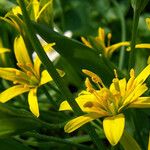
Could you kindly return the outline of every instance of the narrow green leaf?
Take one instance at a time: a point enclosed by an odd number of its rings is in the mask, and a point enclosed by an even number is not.
[[[45,41],[49,43],[51,42],[55,42],[56,44],[54,47],[55,50],[62,56],[67,59],[68,62],[79,72],[81,72],[81,69],[86,68],[84,69],[89,69],[94,72],[100,74],[100,75],[105,82],[107,83],[111,82],[112,79],[114,75],[113,76],[113,72],[114,66],[106,59],[104,59],[104,57],[100,55],[94,50],[85,46],[81,43],[75,40],[71,39],[59,34],[56,32],[50,29],[45,26],[41,25],[35,23],[34,26],[36,30]]]
[[[7,136],[22,133],[27,131],[34,130],[40,127],[41,126],[41,122],[36,118],[28,112],[21,110],[16,109],[6,105],[7,104],[0,104],[0,136]]]
[[[9,138],[3,138],[5,139],[0,139],[0,149],[3,150],[32,150],[32,149],[26,146],[25,145],[18,142],[11,138],[7,139]]]
[[[130,135],[125,131],[124,132],[124,133],[120,141],[121,145],[123,146],[124,150],[141,150],[140,146],[138,144],[132,136]]]

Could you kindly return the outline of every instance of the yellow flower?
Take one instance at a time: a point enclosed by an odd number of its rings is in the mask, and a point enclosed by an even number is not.
[[[25,45],[22,37],[20,36],[16,38],[14,42],[14,52],[18,63],[17,64],[20,69],[10,68],[4,68],[0,67],[0,77],[7,80],[12,81],[15,85],[0,93],[0,102],[4,103],[10,100],[14,97],[26,92],[29,92],[28,97],[28,101],[30,109],[33,114],[38,117],[39,115],[39,110],[36,93],[37,93],[37,88],[42,85],[52,80],[51,76],[50,76],[46,70],[45,70],[40,73],[40,68],[41,62],[37,56],[34,60],[34,64],[31,60],[29,56]],[[46,50],[51,47],[51,44],[48,44],[44,47],[46,47]]]
[[[106,46],[105,35],[106,37],[105,32],[106,31],[102,28],[99,28],[98,31],[98,36],[94,37],[94,41],[97,46],[100,50],[102,50],[103,53],[105,57],[111,57],[111,56],[115,50],[116,51],[119,48],[123,46],[130,46],[130,43],[129,41],[120,42],[112,45],[110,45],[110,41],[112,36],[111,33],[108,33],[107,37],[108,41],[107,40],[107,44]],[[137,44],[135,48],[150,48],[150,44],[144,43],[140,44]],[[87,46],[91,48],[93,47],[91,43],[83,37],[81,37],[82,42]],[[130,48],[130,47],[127,49],[129,52]]]
[[[85,124],[95,119],[102,117],[104,117],[103,124],[104,132],[108,140],[111,144],[112,145],[116,145],[119,141],[122,136],[124,130],[125,124],[125,117],[123,113],[124,110],[128,108],[149,108],[150,106],[150,97],[139,97],[148,89],[145,83],[144,82],[150,74],[150,65],[148,65],[136,78],[133,69],[131,69],[130,74],[130,78],[127,82],[125,78],[124,78],[120,80],[118,79],[116,71],[115,72],[115,77],[112,82],[112,83],[109,88],[106,87],[99,76],[92,72],[87,70],[83,70],[83,71],[86,75],[90,76],[92,81],[97,85],[98,89],[94,89],[88,77],[85,82],[87,89],[86,91],[82,91],[76,99],[76,100],[80,107],[86,114],[78,117],[68,122],[65,126],[65,132],[69,133],[72,132],[80,127]],[[60,111],[67,110],[72,110],[67,101],[65,101],[61,103],[60,107]]]
[[[50,7],[51,7],[52,1],[52,0],[47,1],[41,8],[41,6],[40,2],[38,0],[34,0],[30,2],[27,2],[27,9],[29,12],[29,14],[32,20],[37,21],[42,13],[47,9]],[[18,14],[22,15],[22,12],[20,7],[18,6],[16,6],[12,8],[12,13],[15,15],[20,15]]]

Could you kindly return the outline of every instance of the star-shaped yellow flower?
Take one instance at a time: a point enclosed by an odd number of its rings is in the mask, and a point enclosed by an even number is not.
[[[87,90],[86,91],[82,91],[76,99],[76,100],[80,107],[86,114],[78,117],[68,122],[65,126],[65,132],[69,133],[72,132],[80,127],[85,124],[95,119],[99,118],[104,117],[103,124],[104,132],[111,145],[116,145],[119,141],[123,133],[125,125],[125,117],[123,113],[124,110],[128,108],[150,108],[150,97],[141,97],[142,94],[148,89],[146,85],[144,82],[150,74],[150,65],[148,65],[136,78],[133,69],[131,69],[130,74],[130,78],[127,82],[125,78],[124,78],[120,80],[118,79],[116,71],[115,72],[115,77],[112,82],[112,83],[108,89],[103,83],[101,79],[96,74],[92,72],[87,70],[83,70],[83,71],[86,75],[90,76],[92,81],[96,84],[99,89],[97,90],[93,88],[89,78],[86,79],[85,84],[87,88]],[[65,101],[61,103],[60,108],[61,111],[66,110],[72,110],[67,101]]]
[[[119,42],[115,44],[110,45],[110,41],[112,37],[111,33],[108,33],[107,38],[108,40],[106,44],[106,37],[105,30],[103,28],[99,27],[98,32],[98,36],[94,37],[93,40],[93,41],[98,49],[102,50],[102,54],[106,57],[108,57],[108,58],[112,56],[113,52],[120,48],[120,47],[125,46],[129,47],[127,50],[129,51],[130,49],[130,43],[129,41]],[[91,48],[93,48],[93,46],[91,42],[87,40],[83,37],[81,37],[82,42],[87,46]],[[138,44],[134,47],[137,48],[150,48],[150,44],[146,43],[141,43],[143,44]]]
[[[14,97],[26,92],[29,92],[28,97],[28,101],[30,109],[33,114],[38,117],[39,115],[39,110],[37,98],[36,94],[37,92],[37,88],[42,85],[52,80],[51,76],[50,76],[46,70],[45,70],[40,73],[40,68],[41,62],[37,56],[34,60],[34,64],[31,60],[28,54],[23,38],[20,36],[16,38],[14,42],[14,52],[18,63],[17,64],[20,69],[10,68],[4,68],[0,67],[0,77],[2,78],[13,82],[14,86],[11,87],[0,93],[0,102],[4,103],[10,100]],[[44,47],[47,52],[47,49],[51,48],[52,44],[48,44]]]

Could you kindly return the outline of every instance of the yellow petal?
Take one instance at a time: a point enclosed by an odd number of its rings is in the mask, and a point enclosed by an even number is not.
[[[46,10],[47,7],[48,9],[50,5],[51,7],[52,1],[53,0],[49,0],[41,9],[36,17],[36,20],[38,20],[38,19],[42,13]]]
[[[32,11],[32,15],[31,18],[36,21],[38,19],[36,19],[38,15],[40,6],[40,3],[36,0],[34,0],[34,1],[30,3]]]
[[[125,98],[123,104],[119,109],[119,111],[124,107],[129,104],[130,104],[137,99],[148,89],[146,85],[144,83],[143,85],[139,84],[139,85],[135,87],[133,91]]]
[[[22,12],[20,7],[18,6],[16,6],[12,8],[12,11],[14,15],[18,15],[18,14],[22,15]]]
[[[148,66],[147,64],[147,68],[146,66],[141,73],[136,77],[135,81],[136,85],[140,83],[142,83],[147,79],[150,74],[150,63]]]
[[[23,36],[19,36],[15,38],[14,45],[14,50],[16,58],[18,62],[19,63],[24,64],[28,64],[26,63],[31,64],[32,64],[32,62],[27,51],[24,41],[22,37]]]
[[[100,117],[101,117],[99,114],[95,113],[91,113],[81,116],[78,117],[70,121],[66,124],[64,128],[65,132],[70,133],[74,131],[82,126],[87,123],[91,121]]]
[[[42,70],[41,77],[40,85],[42,85],[53,80],[52,78],[47,71],[48,70],[44,70],[43,72]]]
[[[56,45],[54,44],[56,43],[50,43],[43,46],[43,47],[45,51],[45,52],[49,52],[53,50],[52,46]]]
[[[146,48],[150,49],[150,44],[146,43],[141,43],[143,44],[138,44],[134,47],[137,48],[142,48],[146,49]]]
[[[135,101],[133,102],[127,107],[132,108],[150,108],[150,97],[140,97]]]
[[[107,138],[111,145],[113,145],[113,146],[117,144],[119,141],[123,133],[125,124],[125,118],[123,114],[121,114],[114,116],[105,118],[103,121],[103,126],[105,134]]]
[[[108,47],[107,48],[107,55],[110,56],[111,56],[113,52],[122,46],[129,46],[130,44],[130,42],[121,42],[114,44]]]
[[[0,93],[0,102],[4,103],[8,101],[9,100],[10,100],[15,97],[22,94],[23,93],[27,92],[28,90],[29,92],[29,88],[22,85],[18,85],[11,87],[4,91],[5,92]]]
[[[95,97],[93,94],[87,94],[85,95],[80,95],[75,99],[78,104],[83,111],[86,112],[87,110],[88,109],[85,107],[83,106],[87,103],[91,103],[89,102],[93,103],[95,100],[96,102]],[[60,105],[59,111],[60,110],[61,111],[68,110],[72,110],[70,106],[67,101],[63,101]]]
[[[1,53],[10,52],[10,49],[6,48],[0,48],[0,55]]]
[[[19,70],[12,68],[1,68],[0,66],[0,77],[7,80],[15,82],[22,84],[28,84],[28,79],[27,81],[28,77],[24,72],[23,72]]]
[[[37,97],[36,92],[37,94],[37,90],[35,87],[34,89],[30,89],[28,96],[28,99],[29,107],[32,113],[37,117],[39,117],[39,109]]]
[[[36,72],[39,77],[40,75],[40,70],[41,62],[38,56],[36,56],[34,60],[34,69]]]

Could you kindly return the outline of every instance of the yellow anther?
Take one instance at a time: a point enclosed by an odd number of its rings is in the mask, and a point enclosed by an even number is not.
[[[28,85],[26,84],[24,84],[24,88],[28,88]]]
[[[31,77],[33,74],[29,71],[27,71],[27,76]]]
[[[105,32],[103,28],[99,28],[98,31],[98,36],[99,40],[104,42],[105,40]]]
[[[17,79],[16,81],[13,81],[13,84],[17,84],[18,83]]]
[[[91,77],[92,81],[100,86],[100,88],[104,87],[104,85],[100,77],[94,73],[88,70],[84,69],[81,71],[84,73],[90,77]]]
[[[88,107],[89,108],[93,107],[93,103],[89,101],[90,102],[86,102],[83,106],[84,107]]]
[[[26,63],[26,66],[31,67],[32,67],[32,64],[30,63]]]
[[[114,72],[115,78],[118,78],[118,75],[116,69],[114,69]]]
[[[23,67],[24,65],[22,63],[18,62],[17,65],[19,67]]]
[[[92,48],[92,45],[83,37],[81,37],[81,41],[88,47]]]
[[[103,91],[102,95],[103,99],[104,100],[110,99],[109,98],[110,94],[106,91]]]
[[[107,46],[109,47],[110,45],[110,43],[112,36],[111,32],[110,34],[109,32],[107,36],[108,40]]]
[[[87,86],[87,91],[91,93],[93,93],[95,91],[94,88],[93,88],[91,83],[90,82],[89,78],[86,78],[85,83],[86,88]]]
[[[133,67],[130,71],[130,77],[135,77],[135,73]]]
[[[19,76],[22,74],[18,71],[16,71],[16,75]]]

